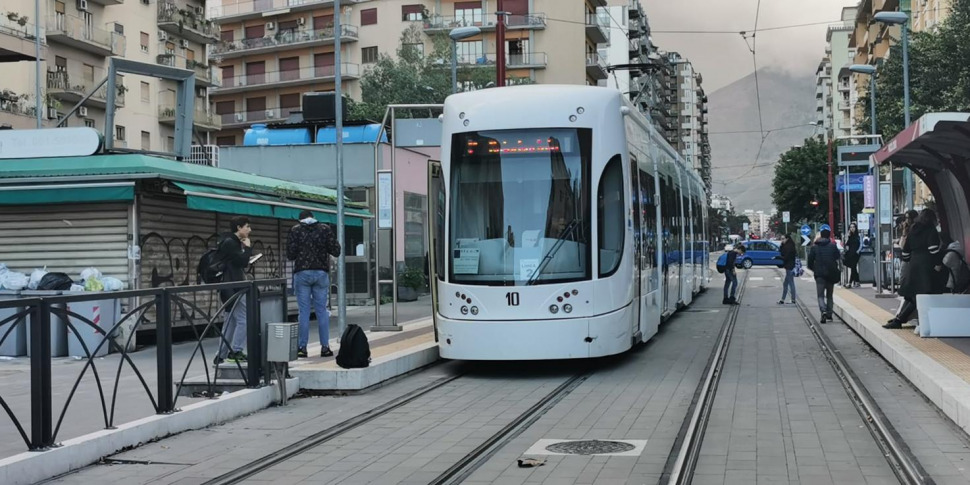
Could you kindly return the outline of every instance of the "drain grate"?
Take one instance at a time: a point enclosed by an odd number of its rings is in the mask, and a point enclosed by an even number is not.
[[[628,452],[636,448],[633,444],[615,441],[587,440],[581,441],[572,441],[556,443],[545,447],[546,450],[555,453],[582,455],[608,454]]]

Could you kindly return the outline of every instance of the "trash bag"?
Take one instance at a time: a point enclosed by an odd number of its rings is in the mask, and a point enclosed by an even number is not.
[[[26,274],[7,270],[6,272],[0,273],[0,289],[17,291],[25,289],[29,282]]]
[[[0,263],[0,275],[1,275],[9,271],[7,266],[3,263]]]
[[[91,291],[95,292],[104,291],[105,288],[103,282],[99,279],[94,277],[90,277],[85,280],[84,285],[85,291]]]
[[[51,272],[44,275],[37,287],[37,290],[52,291],[68,291],[74,283],[68,275],[64,273]]]
[[[42,269],[35,269],[31,274],[28,285],[28,289],[33,290],[37,290],[40,282],[47,273],[46,266]]]
[[[81,271],[80,275],[81,281],[86,281],[93,276],[93,277],[97,279],[101,279],[103,275],[98,269],[93,267],[89,267]]]
[[[124,289],[124,284],[120,279],[108,276],[106,276],[101,279],[105,291],[120,291]]]
[[[81,292],[85,291],[85,290],[84,286],[76,284],[72,284],[70,290],[68,291],[77,292]]]

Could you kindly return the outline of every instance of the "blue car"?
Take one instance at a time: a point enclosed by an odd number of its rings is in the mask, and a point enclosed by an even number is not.
[[[754,266],[766,266],[783,267],[784,263],[781,257],[779,245],[771,241],[759,240],[752,240],[741,242],[745,248],[746,252],[743,256],[739,256],[737,260],[737,266],[749,269]]]

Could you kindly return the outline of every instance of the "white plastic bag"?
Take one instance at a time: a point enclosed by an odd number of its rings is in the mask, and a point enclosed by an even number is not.
[[[92,276],[97,279],[102,279],[102,273],[98,269],[93,267],[89,267],[81,271],[80,276],[82,281],[86,281]]]
[[[17,291],[27,288],[29,281],[26,274],[12,271],[6,271],[0,275],[0,288],[7,290],[12,290]]]
[[[3,263],[0,263],[0,276],[8,271],[8,267]]]
[[[40,282],[47,273],[46,266],[42,269],[36,269],[31,273],[28,284],[27,288],[31,290],[36,290]]]
[[[75,292],[81,291],[85,291],[85,290],[84,286],[75,284],[72,284],[70,291]]]
[[[101,279],[105,291],[120,291],[124,289],[124,284],[120,279],[108,276],[106,276]]]

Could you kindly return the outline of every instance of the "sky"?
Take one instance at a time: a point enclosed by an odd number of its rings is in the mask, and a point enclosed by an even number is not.
[[[739,32],[753,30],[759,0],[641,0],[653,31],[653,41],[660,49],[678,52],[687,57],[702,75],[704,88],[710,93],[753,72],[752,56]],[[756,48],[759,69],[772,67],[788,71],[813,74],[824,54],[826,29],[826,24],[839,22],[842,7],[856,5],[858,0],[760,0],[759,29],[821,22],[823,25],[758,32]],[[736,32],[729,34],[684,34],[662,33],[671,30],[714,30]]]

